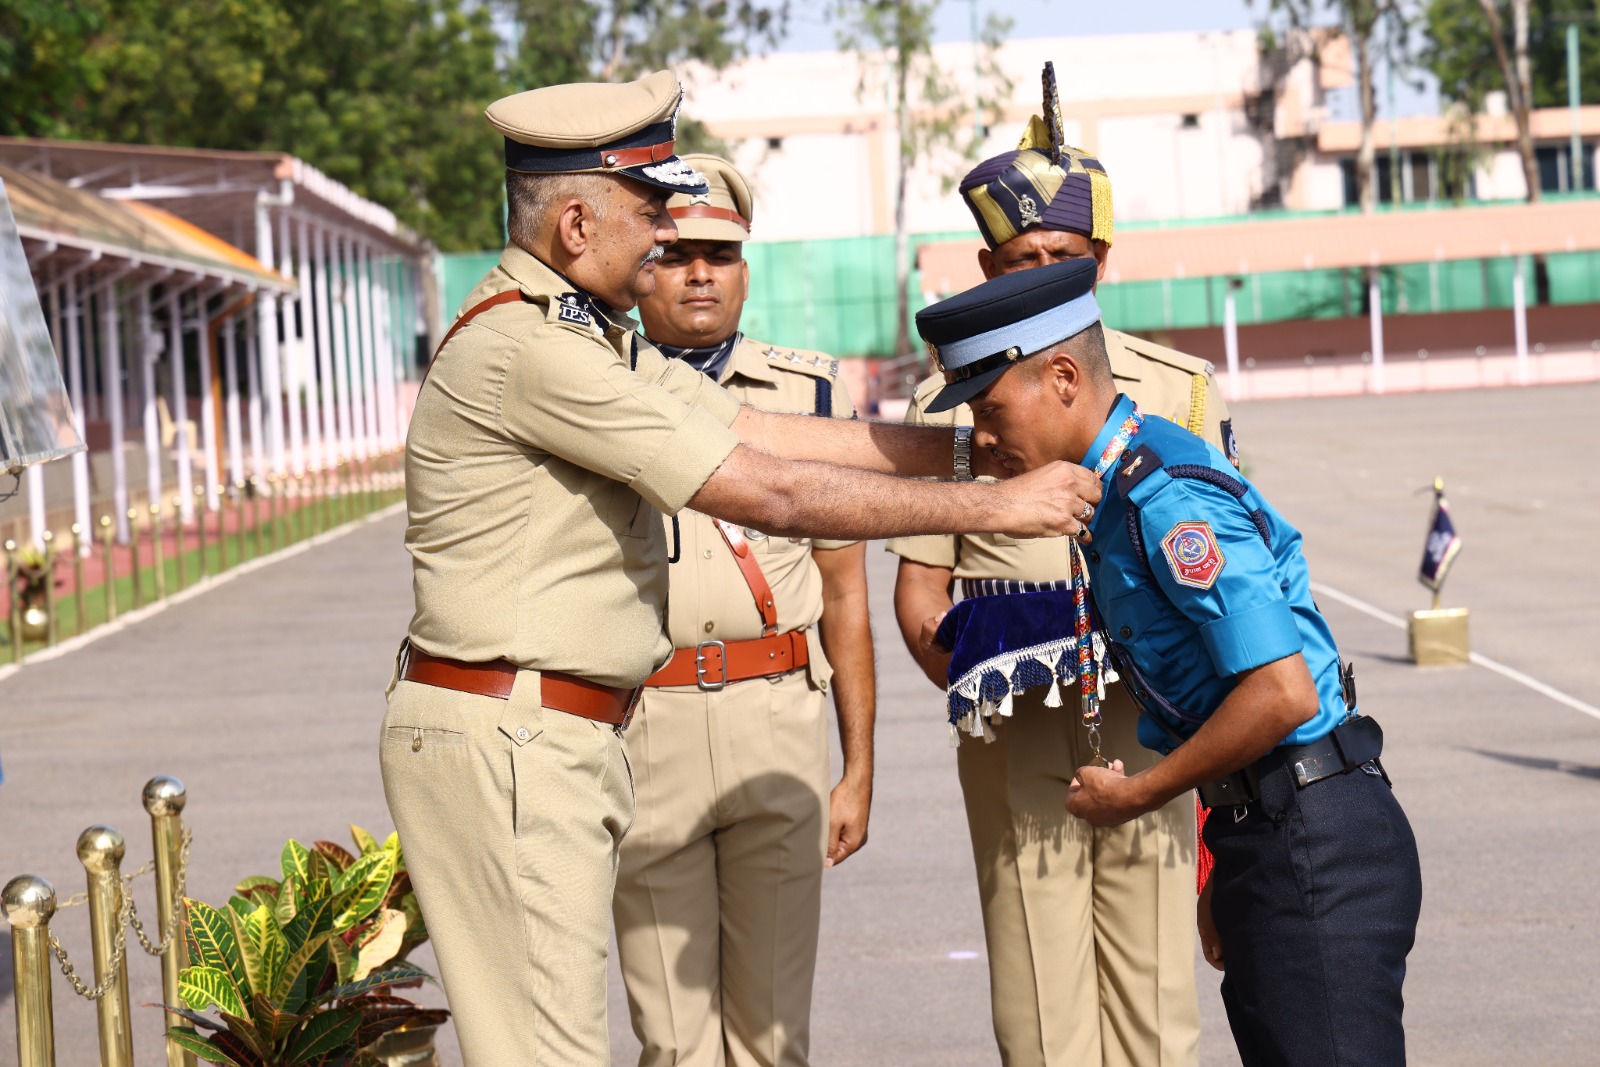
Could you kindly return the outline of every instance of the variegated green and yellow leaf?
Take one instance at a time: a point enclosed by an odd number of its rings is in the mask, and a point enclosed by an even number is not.
[[[399,951],[406,935],[407,919],[403,912],[395,909],[385,909],[376,923],[374,932],[359,947],[356,970],[353,977],[358,980],[366,977],[376,969],[391,961]]]
[[[256,889],[265,887],[276,891],[279,885],[279,879],[263,875],[254,875],[242,879],[234,888],[234,892],[241,896],[247,896]]]
[[[384,900],[395,873],[397,856],[385,849],[363,857],[336,881],[335,888],[340,895],[343,906],[335,919],[334,928],[339,931],[347,930],[377,910]]]
[[[309,864],[309,851],[306,846],[291,838],[285,845],[280,858],[283,878],[288,879],[291,875],[303,881],[308,880],[310,875]]]
[[[232,924],[227,916],[206,904],[189,898],[184,898],[185,916],[189,942],[192,950],[191,958],[199,964],[226,972],[236,986],[245,986],[248,980]]]
[[[185,1028],[173,1027],[167,1031],[168,1039],[181,1048],[193,1054],[203,1061],[228,1067],[245,1067],[239,1061],[231,1056],[212,1040]]]
[[[335,935],[329,939],[328,944],[336,970],[336,981],[337,985],[343,985],[352,980],[356,965],[356,956],[354,952],[341,936]]]
[[[265,994],[274,988],[289,952],[286,939],[271,910],[264,907],[259,908],[244,919],[240,944],[251,971],[251,991]]]
[[[335,1009],[316,1014],[295,1037],[287,1050],[286,1061],[291,1067],[307,1063],[334,1052],[343,1051],[345,1046],[352,1042],[360,1025],[360,1015]]]
[[[293,875],[283,879],[274,908],[274,915],[280,927],[287,926],[293,919],[297,910],[299,902],[299,879]]]
[[[301,973],[333,935],[330,931],[324,930],[312,936],[301,944],[299,948],[286,957],[270,994],[274,1002],[280,1005],[286,1005],[290,997],[290,993]]]
[[[374,836],[361,827],[350,823],[352,838],[359,852],[363,854],[376,850],[379,846]]]
[[[199,966],[182,969],[179,979],[179,996],[189,1008],[198,1011],[214,1005],[227,1014],[245,1016],[246,1008],[240,992],[227,972],[217,968]]]

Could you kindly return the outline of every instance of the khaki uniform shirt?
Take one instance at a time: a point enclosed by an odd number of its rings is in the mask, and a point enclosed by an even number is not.
[[[679,513],[680,560],[669,569],[668,631],[674,647],[689,648],[709,640],[736,641],[762,637],[762,620],[746,582],[725,540],[709,517],[687,509]],[[741,401],[766,410],[789,413],[815,413],[819,383],[831,393],[833,415],[848,418],[856,414],[850,396],[838,376],[838,362],[825,354],[781,348],[746,338],[732,353],[720,379],[722,386]],[[823,614],[822,577],[810,553],[813,548],[841,548],[854,542],[772,536],[748,528],[744,533],[774,594],[779,633],[813,628]],[[825,682],[830,674],[813,632],[810,648],[813,681]]]
[[[1235,459],[1231,422],[1208,362],[1112,329],[1104,330],[1113,374],[1119,390],[1129,395],[1145,414],[1159,415],[1191,430]],[[936,535],[890,539],[888,550],[906,559],[932,566],[951,568],[956,578],[988,578],[1030,581],[1054,581],[1071,579],[1067,538],[1018,539],[998,534]],[[970,406],[964,405],[940,414],[927,414],[925,407],[945,382],[937,375],[918,387],[905,420],[910,424],[952,426],[973,424]]]
[[[490,308],[461,329],[439,355],[419,394],[408,434],[406,457],[408,529],[416,610],[408,631],[414,644],[432,654],[475,663],[503,658],[525,669],[562,671],[604,684],[632,687],[665,661],[672,651],[666,635],[667,551],[661,514],[680,511],[739,443],[730,427],[740,407],[736,398],[689,365],[667,359],[635,334],[633,320],[592,310],[570,282],[514,244],[467,298],[465,308],[499,292],[519,288],[526,300]]]

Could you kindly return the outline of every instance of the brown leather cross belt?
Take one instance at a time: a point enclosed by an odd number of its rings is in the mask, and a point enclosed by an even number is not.
[[[707,641],[690,648],[678,649],[668,663],[646,680],[645,685],[651,687],[696,686],[709,691],[719,690],[729,683],[784,673],[807,665],[810,659],[804,631],[791,631],[773,636],[741,641]]]
[[[434,656],[408,645],[402,675],[404,680],[502,700],[509,699],[519,668],[506,660],[472,663]],[[626,726],[640,690],[603,685],[561,672],[546,671],[540,673],[540,697],[542,706],[611,725]]]

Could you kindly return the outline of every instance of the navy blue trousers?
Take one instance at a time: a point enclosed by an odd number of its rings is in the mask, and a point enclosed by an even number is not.
[[[1287,768],[1280,767],[1261,778],[1259,800],[1236,822],[1234,808],[1213,809],[1204,828],[1205,841],[1215,858],[1212,880],[1212,915],[1222,946],[1225,968],[1221,992],[1243,1067],[1399,1067],[1405,1063],[1402,986],[1421,905],[1421,877],[1415,840],[1408,821],[1385,780],[1363,767],[1298,789]]]

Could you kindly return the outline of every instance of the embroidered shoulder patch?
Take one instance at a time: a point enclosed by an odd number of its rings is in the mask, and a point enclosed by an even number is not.
[[[1226,457],[1237,470],[1240,466],[1240,461],[1238,445],[1231,420],[1223,420],[1220,424],[1221,437],[1223,444],[1223,450]]]
[[[593,319],[590,313],[580,302],[576,294],[567,293],[559,296],[558,320],[585,326],[593,326]]]
[[[1178,522],[1162,540],[1161,547],[1176,580],[1179,584],[1199,589],[1211,589],[1226,562],[1209,523],[1202,521]]]

